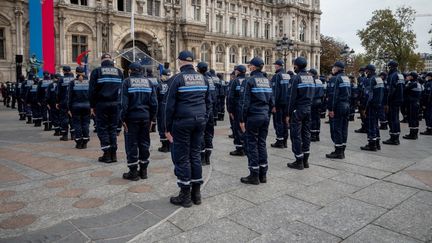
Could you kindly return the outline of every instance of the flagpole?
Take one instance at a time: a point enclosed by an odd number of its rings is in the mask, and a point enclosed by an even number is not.
[[[135,62],[135,43],[134,26],[134,4],[135,0],[131,0],[131,34],[133,46],[133,62]]]

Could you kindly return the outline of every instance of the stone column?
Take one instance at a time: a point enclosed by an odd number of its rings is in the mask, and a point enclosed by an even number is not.
[[[15,22],[16,30],[16,46],[17,44],[16,51],[17,55],[23,55],[24,51],[23,44],[23,25],[22,20],[23,12],[21,8],[17,7],[15,9],[15,18],[16,24]]]
[[[211,67],[209,68],[213,69],[216,69],[216,44],[215,42],[211,42]]]
[[[243,50],[243,48],[240,44],[238,47],[238,55],[237,62],[238,64],[242,64],[243,62],[242,58],[243,52],[242,54]]]
[[[58,20],[59,38],[59,49],[60,47],[59,56],[59,60],[60,64],[64,64],[68,62],[66,62],[67,51],[65,45],[66,40],[65,39],[64,21],[66,18],[64,15],[63,11],[60,11],[58,15]]]
[[[225,73],[229,70],[230,58],[230,54],[229,50],[230,48],[228,44],[229,43],[225,43],[225,58],[224,73]]]

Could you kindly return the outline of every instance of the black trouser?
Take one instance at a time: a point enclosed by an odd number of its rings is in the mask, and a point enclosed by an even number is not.
[[[296,158],[303,158],[304,154],[310,152],[310,135],[311,137],[310,130],[310,111],[300,109],[293,112],[290,117],[290,136],[292,144],[292,151]]]
[[[348,129],[350,110],[349,103],[339,103],[335,108],[334,113],[334,117],[330,119],[330,128],[331,138],[336,148],[337,147],[341,147],[345,145],[346,145],[347,141],[348,133]]]
[[[399,106],[389,106],[388,114],[389,122],[389,134],[392,135],[399,135],[401,130],[400,129],[400,122],[399,118],[400,108]]]
[[[124,133],[125,141],[125,147],[127,158],[128,167],[132,170],[136,170],[138,164],[147,164],[150,162],[148,161],[150,154],[149,150],[150,146],[150,121],[147,119],[140,120],[136,120],[126,121],[127,129]]]
[[[407,112],[409,128],[412,129],[418,129],[419,127],[419,109],[420,107],[418,102],[409,102],[407,105]]]
[[[246,125],[246,131],[245,138],[248,150],[247,154],[248,160],[248,166],[251,174],[257,175],[261,172],[261,173],[266,174],[268,167],[268,158],[266,146],[266,140],[268,133],[269,117],[261,116],[255,117],[248,117]]]
[[[79,140],[81,139],[88,140],[89,138],[90,113],[90,108],[88,107],[72,107],[71,111],[72,115],[72,122],[75,133],[75,140]]]
[[[96,106],[96,111],[97,133],[101,145],[101,149],[105,151],[111,148],[116,151],[117,147],[117,128],[119,120],[119,107],[117,103],[98,103]]]

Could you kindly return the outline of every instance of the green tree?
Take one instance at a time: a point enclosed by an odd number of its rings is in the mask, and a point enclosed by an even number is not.
[[[387,52],[390,58],[397,61],[402,70],[408,70],[408,60],[415,58],[414,50],[417,46],[416,41],[416,36],[412,29],[412,26],[415,20],[415,10],[410,7],[403,6],[398,8],[394,13],[389,9],[377,10],[373,12],[373,16],[367,23],[366,28],[358,31],[357,35],[359,36],[368,56],[374,61],[379,61],[383,53]]]
[[[325,75],[331,73],[332,65],[333,65],[335,61],[343,59],[340,53],[343,48],[345,44],[345,43],[336,40],[335,38],[327,36],[321,34],[321,41],[322,51],[320,59],[320,70],[321,74]]]

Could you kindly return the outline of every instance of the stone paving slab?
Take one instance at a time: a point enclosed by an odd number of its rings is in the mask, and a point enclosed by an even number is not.
[[[368,225],[362,229],[351,236],[347,239],[342,242],[345,243],[374,243],[378,242],[383,243],[420,243],[421,241],[406,236],[386,229],[375,225]]]
[[[299,220],[300,221],[319,229],[345,239],[349,236],[373,221],[383,214],[387,212],[387,210],[363,202],[348,198],[343,198],[322,209]]]

